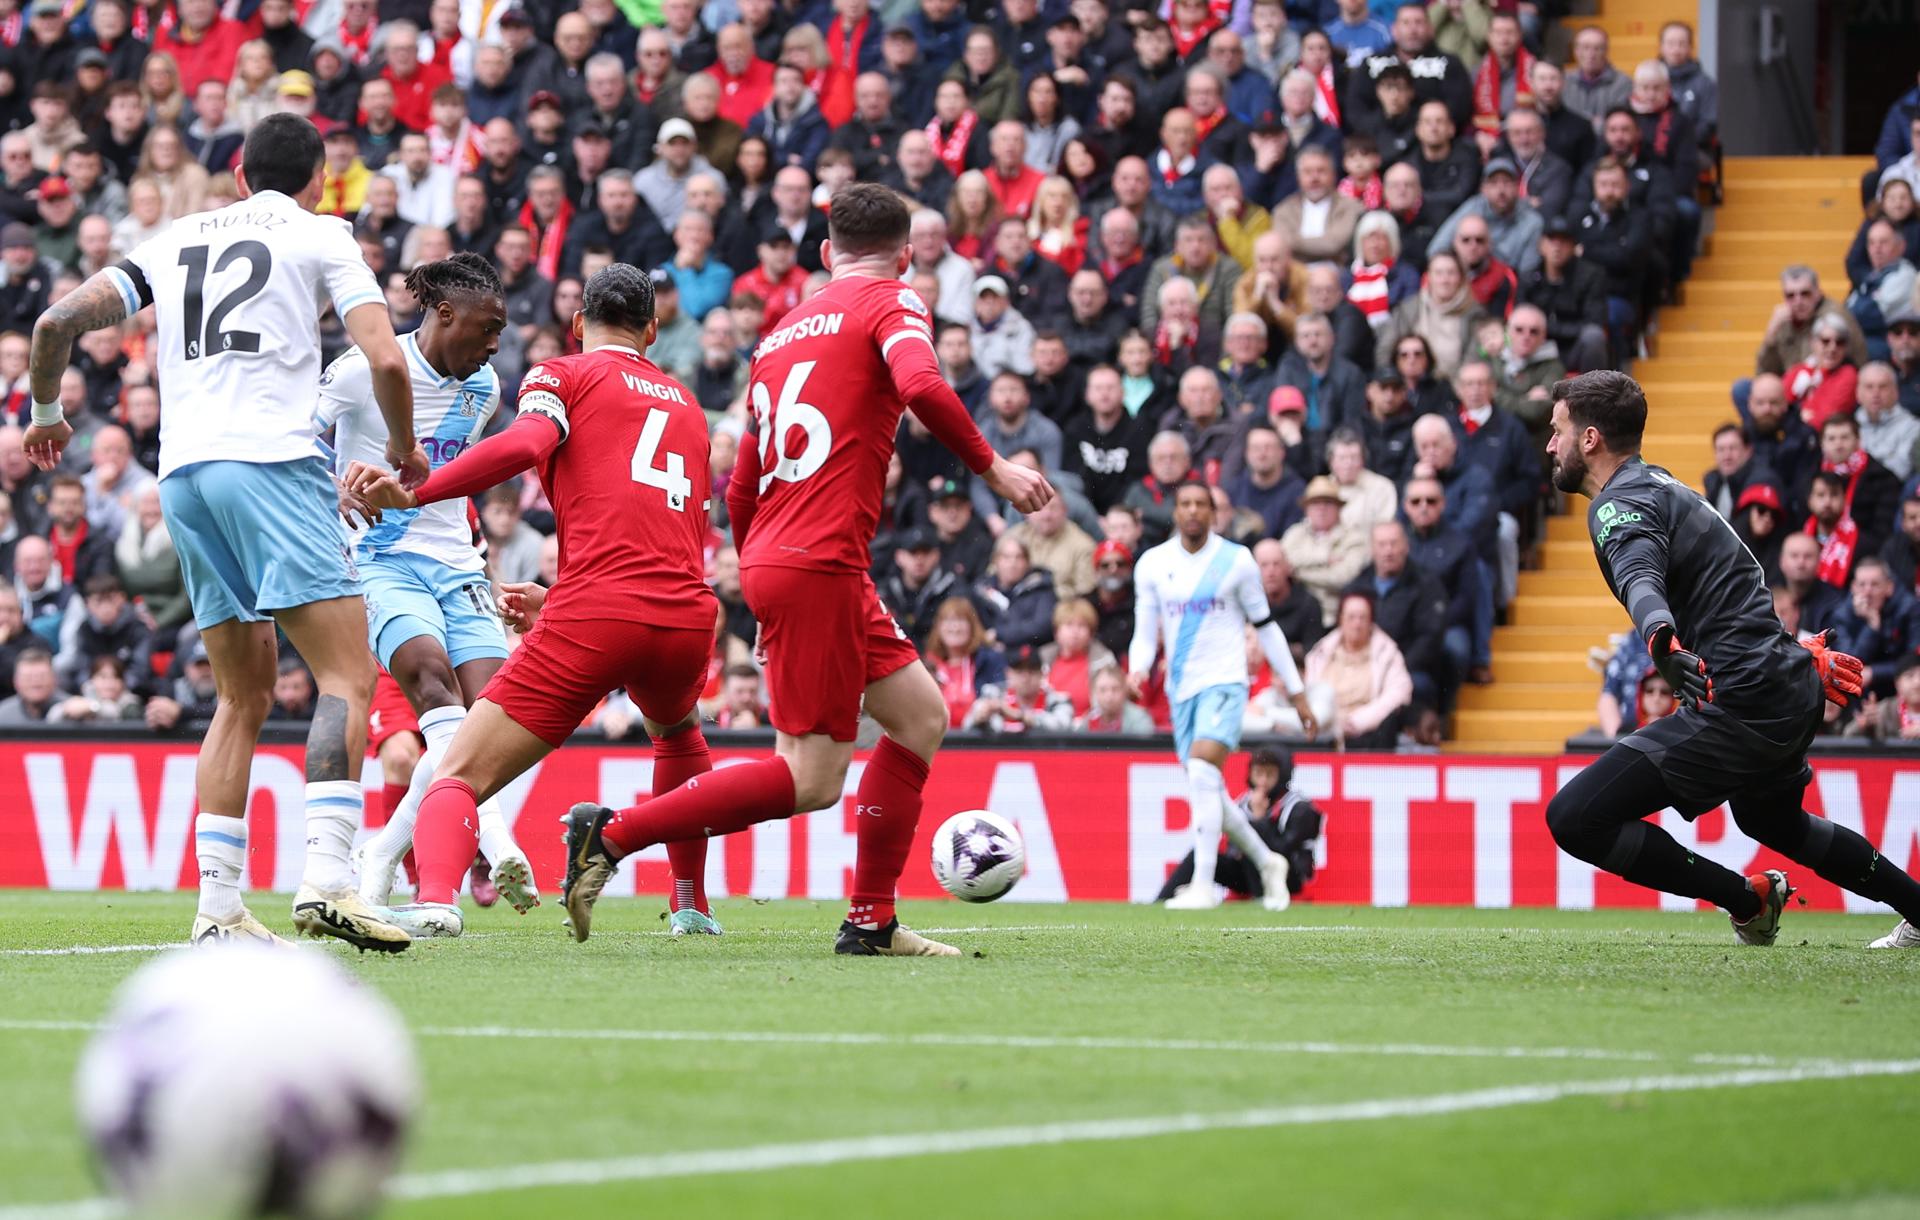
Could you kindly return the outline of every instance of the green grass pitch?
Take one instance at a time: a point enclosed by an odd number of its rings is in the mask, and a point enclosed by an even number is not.
[[[501,1216],[1034,1217],[1914,1217],[1920,1206],[1920,954],[1866,952],[1889,919],[1790,913],[1776,949],[1737,949],[1722,917],[1688,914],[1301,908],[1276,916],[1242,904],[1198,916],[1137,907],[907,904],[904,919],[964,947],[969,957],[932,961],[840,959],[829,952],[840,904],[723,902],[724,938],[668,939],[657,899],[602,903],[589,945],[566,939],[552,901],[529,917],[469,908],[469,937],[386,958],[323,947],[398,1004],[416,1034],[427,1094],[390,1216],[402,1218]],[[166,943],[187,931],[189,895],[0,895],[0,1217],[96,1194],[71,1118],[70,1077],[90,1024],[148,952],[21,952]],[[256,895],[253,909],[284,929],[286,898]]]

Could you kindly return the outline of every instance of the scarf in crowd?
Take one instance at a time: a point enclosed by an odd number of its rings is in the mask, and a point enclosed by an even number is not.
[[[1205,142],[1215,129],[1216,130],[1227,116],[1227,110],[1223,107],[1211,115],[1203,117],[1195,114],[1194,119],[1196,127],[1196,147]]]
[[[1821,470],[1841,475],[1847,479],[1845,498],[1845,516],[1851,519],[1851,507],[1861,476],[1866,468],[1870,456],[1865,449],[1857,450],[1845,463],[1834,463],[1823,461]]]
[[[1643,142],[1643,146],[1650,156],[1663,161],[1670,160],[1673,122],[1675,107],[1670,104],[1661,111],[1655,124],[1651,140]]]
[[[336,31],[336,36],[344,49],[350,62],[361,67],[366,66],[372,54],[374,40],[379,28],[379,22],[369,21],[359,35],[352,34],[343,18]]]
[[[1170,365],[1177,348],[1184,351],[1191,364],[1197,346],[1198,326],[1191,327],[1188,334],[1176,345],[1172,341],[1167,324],[1163,321],[1157,327],[1154,339],[1155,362],[1164,365]]]
[[[1376,173],[1363,183],[1357,183],[1350,177],[1343,177],[1337,185],[1338,193],[1361,202],[1364,208],[1369,211],[1382,209],[1384,205],[1384,189],[1382,176]]]
[[[1316,79],[1316,94],[1314,104],[1314,112],[1326,122],[1337,128],[1342,127],[1340,104],[1334,78],[1332,65],[1329,64],[1321,70]]]
[[[1390,320],[1390,308],[1388,278],[1393,265],[1391,261],[1370,266],[1357,257],[1351,267],[1352,281],[1347,294],[1348,298],[1363,314],[1371,327],[1377,330]]]
[[[560,260],[568,229],[574,214],[574,207],[571,201],[563,197],[553,221],[543,227],[535,217],[531,201],[524,204],[518,218],[520,224],[530,232],[538,235],[534,266],[538,273],[551,282],[556,282],[560,277]]]
[[[16,11],[0,21],[0,44],[10,47],[18,46],[25,24],[24,11]]]
[[[1503,71],[1496,55],[1489,53],[1483,59],[1473,80],[1474,124],[1476,129],[1498,135],[1500,128],[1500,118],[1504,111],[1501,101]],[[1514,59],[1515,106],[1531,106],[1533,100],[1529,85],[1530,71],[1535,57],[1523,45],[1516,48]]]
[[[847,30],[842,16],[836,16],[827,28],[825,41],[831,62],[837,67],[845,71],[857,73],[859,56],[862,46],[872,27],[872,16],[862,17],[850,34]]]
[[[1817,573],[1819,580],[1836,588],[1847,589],[1858,542],[1858,528],[1850,515],[1843,515],[1826,541],[1822,542]],[[1818,539],[1818,521],[1810,518],[1804,532]]]
[[[1222,27],[1222,21],[1210,11],[1208,19],[1191,30],[1184,30],[1176,23],[1169,22],[1168,30],[1175,45],[1176,57],[1183,61],[1215,32]],[[1218,6],[1210,4],[1210,8]]]
[[[1154,154],[1154,167],[1168,187],[1172,187],[1185,177],[1193,172],[1197,166],[1197,157],[1191,153],[1178,162],[1173,161],[1171,154],[1164,147]]]
[[[459,176],[468,175],[478,169],[484,154],[481,131],[469,120],[463,119],[451,137],[436,124],[429,127],[427,134],[430,142],[431,158],[434,164],[450,167]]]
[[[978,122],[978,115],[971,109],[967,109],[954,124],[951,135],[942,137],[940,120],[936,117],[928,124],[925,130],[939,159],[956,178],[966,171],[966,156],[971,138]]]

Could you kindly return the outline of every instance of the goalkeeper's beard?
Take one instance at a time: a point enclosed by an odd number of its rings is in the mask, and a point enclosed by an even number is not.
[[[1570,453],[1555,459],[1553,470],[1553,484],[1558,491],[1569,494],[1581,491],[1587,472],[1586,463],[1580,455]]]

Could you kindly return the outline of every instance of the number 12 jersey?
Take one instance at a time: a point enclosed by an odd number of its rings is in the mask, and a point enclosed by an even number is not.
[[[329,298],[340,317],[363,304],[386,304],[345,220],[314,215],[280,192],[264,191],[218,210],[185,216],[139,246],[107,273],[121,292],[130,315],[151,302],[155,307],[157,327],[153,357],[162,396],[160,477],[195,463],[223,460],[274,464],[314,456],[313,392],[322,370],[317,318]]]
[[[517,409],[551,419],[563,440],[538,466],[540,482],[555,510],[559,548],[559,575],[540,614],[542,624],[615,619],[665,627],[713,629],[715,608],[704,578],[710,492],[709,440],[705,416],[688,391],[632,348],[605,347],[536,364],[523,378]]]

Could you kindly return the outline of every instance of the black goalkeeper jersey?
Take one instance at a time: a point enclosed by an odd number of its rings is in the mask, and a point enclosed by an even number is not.
[[[1728,523],[1701,496],[1666,472],[1635,456],[1620,467],[1590,505],[1589,526],[1599,567],[1611,591],[1628,611],[1642,639],[1662,620],[1674,625],[1680,645],[1702,657],[1714,684],[1714,701],[1727,711],[1762,718],[1780,715],[1784,704],[1799,704],[1811,669],[1810,655],[1783,628],[1774,611],[1762,568]]]

